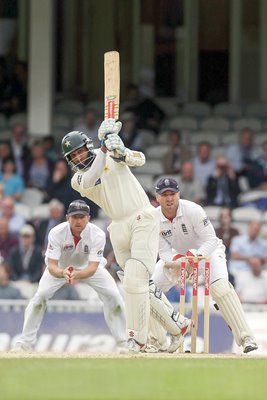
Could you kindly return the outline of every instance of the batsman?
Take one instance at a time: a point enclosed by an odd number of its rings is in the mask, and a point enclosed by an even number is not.
[[[175,314],[170,314],[164,297],[155,295],[155,289],[149,291],[149,281],[153,272],[157,259],[159,239],[159,213],[151,204],[142,186],[131,172],[129,167],[142,166],[145,162],[145,157],[143,153],[125,148],[124,144],[118,134],[121,128],[122,122],[109,118],[102,122],[98,134],[102,146],[98,149],[94,149],[92,140],[83,133],[78,131],[72,131],[65,136],[62,141],[62,147],[63,155],[75,173],[71,181],[71,186],[83,196],[88,198],[100,206],[112,221],[108,229],[114,252],[118,263],[124,271],[123,283],[126,314],[126,323],[128,343],[126,348],[123,352],[138,352],[144,350],[147,342],[150,307],[153,303],[154,314],[170,333],[177,336],[177,341],[190,330],[191,320]]]
[[[178,283],[179,271],[180,263],[184,255],[199,256],[209,257],[211,266],[210,275],[210,286],[211,296],[218,306],[226,322],[231,329],[237,345],[243,347],[243,352],[247,353],[258,348],[246,319],[241,303],[232,285],[228,279],[228,273],[225,254],[225,247],[220,239],[216,237],[214,229],[203,208],[191,201],[180,199],[180,193],[178,184],[176,180],[170,177],[160,179],[156,185],[156,199],[160,205],[157,209],[160,216],[160,236],[159,253],[160,259],[157,264],[152,278],[156,286],[165,292]],[[160,342],[159,337],[160,329],[154,329],[155,336],[154,343]],[[192,273],[193,267],[188,261],[187,268],[187,273],[189,277]],[[177,347],[174,341],[169,347],[169,351],[175,351]],[[204,261],[199,261],[200,271],[204,266]],[[175,268],[177,272],[175,275]]]

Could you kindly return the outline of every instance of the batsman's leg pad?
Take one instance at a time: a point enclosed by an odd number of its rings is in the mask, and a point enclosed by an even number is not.
[[[150,302],[151,315],[159,322],[164,329],[172,335],[178,335],[181,333],[181,329],[180,325],[183,321],[184,317],[179,314],[175,312],[173,307],[163,292],[158,288],[157,288],[152,280],[150,280],[149,288]]]
[[[232,285],[228,280],[224,279],[220,279],[211,284],[210,290],[213,300],[217,303],[222,314],[226,322],[231,329],[235,339],[236,343],[240,346],[247,337],[253,338],[253,335],[246,321],[245,315],[242,306],[238,297]]]
[[[126,313],[126,325],[129,338],[135,339],[138,343],[143,344],[147,343],[150,308],[149,293],[149,274],[145,265],[140,261],[136,259],[128,259],[125,265],[123,283]]]

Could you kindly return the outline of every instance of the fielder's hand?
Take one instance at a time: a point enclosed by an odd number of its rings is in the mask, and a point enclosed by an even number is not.
[[[110,118],[103,121],[100,126],[98,132],[98,137],[100,141],[102,141],[110,134],[114,134],[118,135],[119,131],[121,130],[122,124],[120,121],[115,122],[115,120]]]
[[[71,266],[67,267],[67,268],[63,270],[63,277],[66,279],[67,283],[72,284],[74,280],[75,274],[75,268],[72,266]]]

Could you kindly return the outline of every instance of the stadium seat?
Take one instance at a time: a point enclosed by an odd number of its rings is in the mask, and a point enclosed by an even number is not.
[[[18,123],[21,123],[25,125],[27,125],[27,114],[25,113],[18,113],[11,115],[8,121],[8,125],[11,129],[12,128]]]
[[[163,156],[168,149],[168,145],[166,144],[155,144],[147,149],[146,154],[147,161],[149,159],[159,160],[161,161]]]
[[[232,118],[237,118],[241,117],[242,113],[242,107],[240,104],[227,102],[221,102],[223,103],[218,103],[218,104],[214,106],[213,111],[214,115],[223,117]]]
[[[237,131],[232,131],[230,132],[226,132],[222,135],[221,136],[222,144],[226,146],[234,144],[237,144],[239,139],[239,132]]]
[[[4,114],[0,114],[0,130],[6,129],[8,126],[8,124],[6,116]]]
[[[163,167],[161,162],[154,160],[147,160],[145,164],[141,167],[137,167],[132,169],[133,173],[136,174],[150,174],[153,176],[157,176],[162,174],[163,172]]]
[[[44,203],[46,204],[41,204],[37,205],[32,208],[32,219],[41,219],[39,220],[49,219],[50,215],[50,208],[48,203]]]
[[[221,208],[220,206],[215,206],[211,205],[209,206],[205,206],[204,209],[207,215],[211,221],[212,222],[216,221],[217,222],[219,218],[219,215]]]
[[[233,209],[232,213],[233,221],[236,222],[249,222],[255,220],[260,221],[262,217],[262,212],[259,210],[253,207],[238,207],[234,209]]]
[[[149,190],[153,189],[153,175],[151,174],[135,174],[135,175],[139,182],[145,190]]]
[[[25,204],[31,207],[34,207],[41,204],[43,200],[43,194],[39,189],[35,188],[26,188],[23,193],[21,199],[21,203],[24,204]]]
[[[233,123],[233,130],[241,131],[243,128],[249,128],[255,131],[259,131],[263,129],[262,123],[260,119],[255,118],[243,117],[245,118],[240,118],[235,120]]]
[[[203,130],[226,131],[228,131],[230,128],[230,123],[229,119],[223,117],[215,116],[214,116],[212,117],[205,118],[201,121],[200,126],[200,128]]]
[[[58,102],[55,106],[55,114],[63,114],[73,117],[80,115],[84,113],[84,106],[82,102],[81,101],[72,99],[73,100],[68,99],[70,100],[62,100]]]
[[[198,121],[195,117],[185,116],[179,116],[181,117],[176,117],[169,120],[168,125],[169,129],[180,129],[197,130],[198,128]]]
[[[202,131],[192,132],[189,136],[189,143],[195,145],[203,141],[208,141],[212,145],[216,146],[220,145],[221,141],[221,135],[216,131],[204,130],[200,130]]]
[[[211,113],[211,107],[208,103],[202,102],[191,102],[193,103],[188,103],[184,105],[183,110],[183,114],[186,115],[194,116],[200,118],[209,116]]]
[[[68,130],[71,126],[71,122],[68,116],[67,116],[63,114],[54,114],[52,118],[52,128],[61,128],[65,130]]]
[[[20,203],[15,203],[14,209],[16,213],[20,215],[25,218],[26,221],[30,220],[32,216],[32,208],[26,204]]]
[[[169,117],[177,115],[178,111],[178,99],[175,97],[156,97],[154,99],[159,108],[164,112],[167,117]]]
[[[248,117],[267,118],[267,103],[263,102],[258,102],[256,103],[248,104],[245,108],[245,112],[244,114]]]

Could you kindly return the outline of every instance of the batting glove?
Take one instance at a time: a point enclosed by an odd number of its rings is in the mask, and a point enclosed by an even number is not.
[[[108,151],[112,151],[116,150],[116,154],[117,153],[121,155],[125,155],[125,147],[123,142],[119,136],[117,134],[113,133],[108,135],[106,141],[105,139],[104,143]]]
[[[120,121],[115,122],[115,120],[110,118],[103,121],[100,126],[98,132],[98,137],[100,141],[102,141],[110,134],[114,134],[118,135],[119,131],[121,130],[122,124]]]

